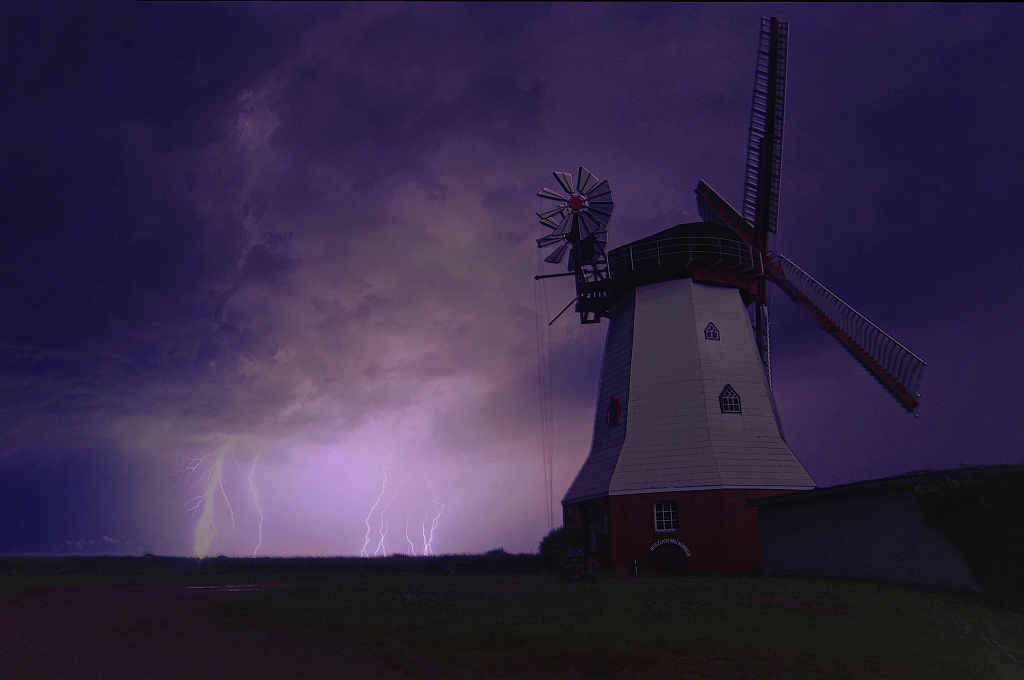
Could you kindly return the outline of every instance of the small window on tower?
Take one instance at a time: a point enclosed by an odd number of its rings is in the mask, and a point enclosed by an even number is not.
[[[655,530],[659,532],[666,531],[674,531],[678,529],[678,516],[677,503],[673,501],[657,502],[654,507],[655,521]]]
[[[709,323],[706,327],[704,331],[705,338],[711,340],[720,340],[720,334],[718,329],[713,323]]]
[[[613,427],[619,424],[621,413],[621,403],[616,397],[612,397],[608,406],[608,423],[609,427]]]
[[[731,386],[727,384],[721,393],[719,399],[722,413],[741,413],[741,404],[739,395]]]

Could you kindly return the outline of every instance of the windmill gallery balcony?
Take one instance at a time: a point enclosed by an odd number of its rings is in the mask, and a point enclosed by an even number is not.
[[[637,284],[692,276],[701,270],[712,270],[731,274],[738,279],[752,279],[765,275],[760,253],[750,246],[736,239],[710,236],[673,236],[667,233],[673,229],[654,236],[663,238],[644,239],[613,250],[608,254],[612,280]]]

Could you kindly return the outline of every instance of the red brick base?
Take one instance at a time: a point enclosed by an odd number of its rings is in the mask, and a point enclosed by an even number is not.
[[[751,499],[790,492],[785,490],[743,490],[721,489],[715,490],[625,495],[605,497],[563,507],[565,525],[575,527],[588,551],[604,569],[617,575],[686,571],[697,573],[752,574],[763,567],[757,508],[744,506]],[[677,531],[655,532],[654,503],[673,500],[678,504],[679,526]],[[652,552],[652,546],[664,539],[675,539],[661,545]],[[690,556],[675,541],[684,544]],[[605,533],[605,514],[608,518]]]

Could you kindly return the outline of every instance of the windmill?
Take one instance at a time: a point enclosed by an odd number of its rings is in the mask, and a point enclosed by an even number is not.
[[[609,186],[581,167],[575,182],[568,173],[554,173],[566,196],[545,188],[538,196],[560,202],[557,207],[537,214],[552,233],[538,240],[538,247],[558,246],[544,261],[559,264],[568,251],[570,272],[537,277],[575,275],[576,302],[582,323],[609,322],[591,452],[562,501],[565,522],[581,531],[590,553],[614,571],[662,568],[734,573],[756,571],[761,561],[756,512],[745,504],[753,498],[815,487],[785,441],[771,386],[768,284],[776,285],[849,352],[907,411],[917,412],[924,362],[773,248],[778,221],[789,24],[774,17],[762,19],[745,169],[742,215],[702,180],[695,190],[701,222],[679,225],[604,253],[612,204]]]
[[[600,181],[585,168],[580,166],[575,179],[571,173],[559,172],[553,173],[556,180],[567,195],[563,196],[556,191],[546,188],[537,193],[539,197],[559,202],[557,207],[536,213],[542,224],[552,229],[552,233],[537,240],[538,247],[543,248],[558,245],[545,259],[546,263],[560,264],[568,251],[568,275],[575,275],[577,295],[574,301],[583,324],[596,323],[608,315],[610,283],[607,257],[605,251],[607,240],[607,228],[614,206],[608,180]],[[551,278],[551,274],[537,278]]]

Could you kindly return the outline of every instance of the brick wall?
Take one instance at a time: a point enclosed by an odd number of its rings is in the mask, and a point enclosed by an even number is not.
[[[745,490],[721,489],[715,490],[625,495],[612,496],[589,503],[609,508],[609,534],[598,537],[596,554],[603,569],[618,575],[633,574],[634,559],[639,573],[653,573],[663,569],[663,561],[649,549],[655,542],[667,538],[675,539],[686,545],[692,556],[679,560],[687,571],[696,573],[749,574],[760,570],[763,565],[757,509],[745,506],[747,500],[789,492],[781,490]],[[654,531],[654,504],[663,501],[676,501],[679,513],[679,529],[671,532]],[[573,525],[578,521],[586,545],[586,532],[587,502],[566,508],[566,519],[573,518]]]
[[[610,524],[610,506],[608,497],[600,497],[592,500],[563,506],[563,526],[574,528],[584,548],[592,559],[596,558],[602,568],[608,571],[612,571],[612,546],[609,533],[605,530]]]

